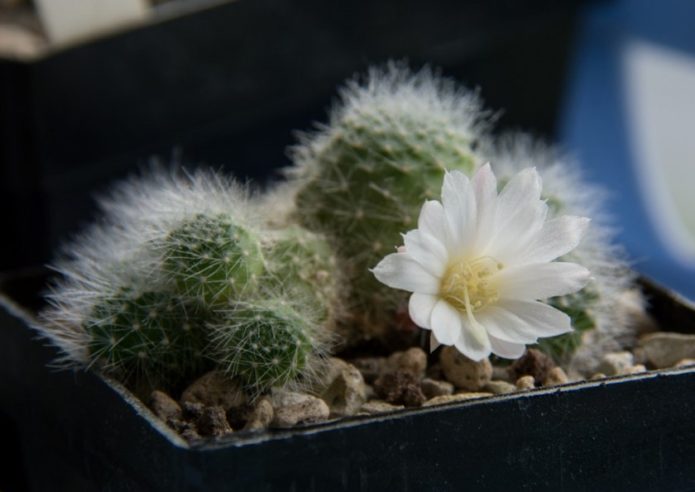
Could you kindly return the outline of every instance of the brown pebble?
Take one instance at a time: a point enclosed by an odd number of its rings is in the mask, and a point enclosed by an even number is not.
[[[646,366],[642,364],[637,364],[630,367],[626,370],[625,374],[637,374],[642,373],[647,371]]]
[[[594,374],[588,379],[593,380],[605,379],[607,377],[606,374],[599,372],[598,372]]]
[[[386,373],[381,375],[374,383],[374,388],[378,396],[387,402],[393,404],[401,404],[410,407],[421,406],[426,399],[421,389],[418,378],[409,372],[400,370],[393,373]]]
[[[183,402],[182,406],[183,412],[183,418],[187,420],[194,420],[200,417],[204,411],[205,405],[199,402]]]
[[[556,366],[555,362],[547,355],[539,350],[531,348],[527,350],[525,354],[514,362],[508,369],[511,380],[517,381],[523,376],[528,375],[533,376],[534,380],[539,383],[545,381],[549,371]]]
[[[363,357],[350,360],[349,362],[361,372],[365,382],[371,384],[379,377],[382,372],[386,359],[379,357]]]
[[[517,391],[517,387],[513,384],[506,381],[497,380],[493,380],[488,383],[483,389],[494,394],[505,394],[512,393]]]
[[[394,372],[399,370],[411,373],[419,379],[424,378],[427,365],[427,354],[420,348],[414,347],[402,352],[395,352],[387,359],[382,371],[387,372]]]
[[[421,388],[423,393],[428,400],[437,396],[448,395],[453,394],[454,388],[453,384],[446,381],[442,381],[426,378],[421,381]]]
[[[209,437],[220,437],[233,432],[227,420],[224,408],[220,406],[210,406],[204,408],[200,416],[197,418],[195,422],[198,433],[202,436]]]
[[[168,423],[181,420],[183,415],[182,409],[176,401],[163,391],[155,390],[150,394],[150,406],[156,415],[163,421]]]
[[[358,415],[369,415],[400,410],[405,408],[404,405],[394,405],[386,402],[382,400],[373,400],[366,403],[362,406]]]
[[[674,367],[678,368],[691,366],[695,364],[695,359],[685,358],[687,359],[682,359],[675,364]]]
[[[453,402],[457,402],[486,397],[493,396],[493,393],[483,392],[461,392],[451,395],[444,395],[433,398],[425,402],[423,406],[429,407]]]
[[[179,431],[182,438],[183,438],[189,442],[200,440],[201,438],[200,434],[196,431],[194,427],[191,425]]]
[[[187,402],[195,402],[202,403],[207,406],[222,406],[225,411],[237,406],[243,405],[247,400],[246,396],[243,391],[240,384],[219,371],[210,371],[196,380],[184,390],[180,399],[182,403]]]
[[[543,386],[554,386],[568,383],[569,379],[567,375],[563,369],[559,366],[553,368],[548,371],[546,378],[543,382]]]
[[[247,421],[243,429],[246,430],[262,430],[268,428],[274,417],[274,412],[272,404],[268,397],[263,397],[256,401],[254,408],[248,416]]]
[[[481,389],[491,380],[492,374],[492,366],[489,360],[486,358],[480,361],[474,361],[462,354],[454,347],[444,347],[440,353],[440,362],[446,379],[458,388],[465,389],[471,391],[477,391]]]
[[[526,390],[531,389],[535,387],[535,378],[530,375],[524,375],[517,379],[516,383],[516,387],[521,390]]]

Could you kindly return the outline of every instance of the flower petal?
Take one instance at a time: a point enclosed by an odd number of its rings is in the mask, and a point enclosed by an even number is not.
[[[590,219],[584,217],[568,216],[563,216],[547,221],[537,236],[527,246],[525,250],[519,254],[516,264],[548,262],[568,253],[578,246],[588,227]]]
[[[541,180],[534,167],[522,171],[513,177],[500,194],[497,201],[494,238],[495,250],[488,253],[499,260],[504,261],[501,257],[513,257],[514,253],[525,246],[541,228],[547,214],[547,205],[540,199],[541,189]]]
[[[389,254],[378,263],[371,271],[379,281],[390,287],[416,292],[428,294],[437,294],[439,287],[439,280],[427,271],[406,252]]]
[[[425,202],[422,206],[418,220],[418,229],[444,242],[448,234],[443,206],[440,202],[433,200]]]
[[[526,345],[508,342],[494,337],[490,335],[491,352],[498,356],[507,359],[517,359],[523,355],[526,349]]]
[[[452,241],[451,245],[457,253],[462,254],[470,247],[475,236],[477,217],[475,195],[470,182],[466,175],[459,171],[452,171],[445,174],[442,190],[442,202]]]
[[[564,334],[572,331],[571,319],[567,314],[547,304],[536,301],[526,302],[528,301],[507,300],[500,302],[500,307],[509,311],[529,325],[537,337],[549,337]]]
[[[495,216],[497,205],[497,180],[488,162],[476,172],[472,179],[472,184],[475,194],[477,210],[477,228],[475,244],[475,249],[483,251],[491,239],[495,231]]]
[[[585,286],[590,277],[589,270],[575,263],[559,262],[537,263],[505,268],[489,279],[497,285],[498,293],[501,299],[537,300],[576,292]]]
[[[452,345],[456,342],[460,335],[461,329],[461,320],[457,310],[444,300],[439,300],[432,311],[431,320],[431,328],[437,339],[442,345]]]
[[[436,296],[425,294],[415,293],[410,296],[409,305],[409,314],[412,321],[419,326],[426,329],[430,329],[431,326],[430,321],[433,310],[439,298]]]
[[[423,231],[417,230],[411,230],[403,236],[404,239],[405,251],[429,272],[438,278],[442,276],[445,270],[448,258],[447,250],[442,243],[433,236]]]
[[[491,349],[489,336],[484,328],[477,320],[468,318],[465,314],[460,314],[462,328],[458,339],[456,340],[455,347],[467,357],[475,361],[479,361],[490,355]]]
[[[538,335],[532,326],[511,311],[498,306],[488,306],[484,310],[477,314],[477,319],[485,328],[490,335],[498,339],[512,343],[523,344],[532,344],[537,342]]]

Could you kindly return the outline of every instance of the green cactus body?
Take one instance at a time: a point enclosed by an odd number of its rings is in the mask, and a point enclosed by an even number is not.
[[[175,280],[178,287],[184,295],[202,300],[211,307],[227,305],[232,300],[255,287],[258,279],[264,270],[264,261],[259,242],[249,230],[234,223],[231,217],[221,214],[210,216],[199,214],[182,224],[170,233],[164,241],[164,268]]]
[[[310,373],[312,359],[316,356],[318,344],[312,332],[312,323],[284,302],[263,301],[258,303],[241,305],[227,313],[222,323],[212,326],[212,333],[214,352],[223,370],[230,376],[239,379],[252,392],[259,393],[272,387],[295,383],[301,377]]]
[[[305,307],[313,312],[316,318],[330,326],[336,317],[336,310],[339,305],[340,276],[336,266],[336,259],[329,244],[323,237],[296,226],[292,226],[278,232],[269,245],[265,255],[268,260],[269,279],[271,283],[271,289],[281,289],[289,295],[309,303]]]
[[[395,309],[404,298],[404,293],[386,287],[375,280],[369,269],[401,242],[400,234],[416,226],[419,211],[425,200],[438,197],[445,170],[458,169],[471,173],[477,163],[471,150],[472,138],[466,133],[453,130],[446,120],[427,114],[414,115],[389,99],[381,106],[353,108],[332,124],[327,131],[300,149],[298,155],[306,180],[296,197],[299,221],[308,228],[325,233],[338,253],[342,269],[346,272],[350,285],[350,307],[357,325],[365,330],[368,337],[387,327]]]
[[[83,324],[89,337],[88,352],[90,363],[99,367],[106,373],[113,375],[126,382],[138,383],[142,381],[153,384],[164,384],[193,373],[204,365],[204,340],[203,319],[198,308],[185,304],[169,293],[149,292],[133,297],[126,291],[122,291],[121,295],[106,299],[95,305],[90,316]]]

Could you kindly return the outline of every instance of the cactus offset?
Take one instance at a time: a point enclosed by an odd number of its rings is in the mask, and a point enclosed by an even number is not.
[[[205,342],[203,322],[205,318],[199,314],[199,307],[185,304],[170,293],[148,292],[135,296],[123,290],[115,296],[97,303],[84,323],[84,328],[89,337],[88,347],[90,364],[96,365],[105,373],[127,382],[145,382],[152,386],[161,385],[168,381],[175,381],[194,374],[204,366],[206,361],[203,353]]]
[[[298,220],[308,228],[325,233],[338,253],[342,270],[347,274],[350,291],[349,307],[357,325],[366,330],[365,336],[374,335],[387,328],[404,297],[404,293],[386,288],[375,280],[368,270],[400,242],[400,233],[416,226],[419,209],[424,201],[437,196],[445,169],[460,169],[471,173],[478,160],[472,150],[480,133],[484,114],[474,94],[459,91],[451,81],[435,77],[426,69],[414,75],[396,64],[384,70],[372,70],[364,83],[352,81],[341,91],[341,103],[332,111],[329,124],[313,135],[306,135],[294,150],[295,174],[300,183],[296,198]]]
[[[323,344],[315,325],[306,312],[302,312],[282,301],[273,300],[241,304],[224,313],[219,323],[211,326],[214,356],[225,373],[232,377],[240,379],[251,393],[258,394],[272,387],[298,384],[310,380],[317,363],[321,360]]]
[[[259,242],[250,231],[234,223],[231,216],[223,214],[206,215],[201,213],[179,225],[164,239],[162,248],[164,269],[172,276],[183,295],[199,299],[211,308],[216,306],[225,305],[255,288],[259,277],[264,272],[264,262]]]

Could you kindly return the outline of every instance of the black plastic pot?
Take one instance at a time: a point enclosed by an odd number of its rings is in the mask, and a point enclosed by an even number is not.
[[[189,0],[174,2],[145,25],[90,42],[55,50],[29,61],[0,60],[0,209],[23,211],[5,218],[4,239],[0,244],[0,270],[44,264],[60,240],[89,218],[93,193],[157,155],[169,158],[175,145],[182,148],[186,160],[226,166],[240,178],[265,179],[286,162],[283,151],[293,142],[292,129],[308,129],[313,120],[325,120],[325,108],[344,79],[372,64],[407,57],[415,67],[428,62],[471,87],[479,86],[490,108],[503,109],[500,125],[519,127],[549,136],[553,132],[580,0],[559,3],[548,0],[501,1],[457,0],[390,0],[338,3],[319,0]]]
[[[410,410],[373,417],[361,417],[279,432],[234,435],[228,439],[192,448],[170,431],[122,386],[87,372],[56,372],[45,368],[55,353],[37,341],[27,326],[41,280],[35,276],[12,276],[3,278],[0,319],[0,415],[16,426],[20,442],[0,441],[17,461],[14,468],[2,477],[13,479],[17,491],[26,484],[33,490],[69,491],[112,490],[210,491],[221,490],[429,490],[692,490],[695,478],[695,369],[669,370],[495,397],[428,409]],[[695,333],[695,311],[670,294],[645,280],[644,288],[652,302],[653,314],[664,327]]]

